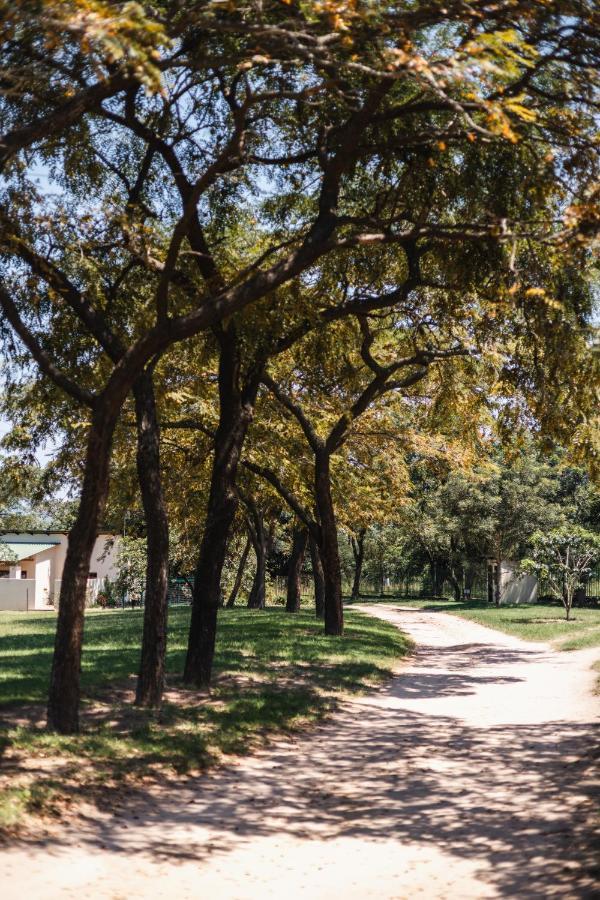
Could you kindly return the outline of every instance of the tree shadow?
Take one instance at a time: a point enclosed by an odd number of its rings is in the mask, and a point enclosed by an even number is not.
[[[226,855],[242,841],[286,835],[300,841],[330,841],[352,837],[361,842],[397,842],[402,846],[433,845],[453,859],[474,862],[484,897],[488,888],[505,897],[593,897],[598,875],[598,847],[591,824],[598,801],[598,724],[559,721],[533,725],[471,726],[454,717],[374,706],[368,697],[352,704],[295,744],[279,740],[242,766],[221,769],[209,778],[174,781],[151,798],[111,796],[111,818],[77,825],[77,840],[124,855],[197,862]],[[428,697],[433,687],[416,671],[401,676],[376,696]],[[458,674],[448,682],[447,694],[469,691],[474,677]],[[484,682],[517,680],[502,675],[498,680],[490,675]],[[210,830],[210,843],[204,837],[207,826]]]
[[[300,840],[330,841],[342,837],[370,841],[395,840],[404,844],[433,844],[451,856],[480,863],[480,881],[507,897],[589,896],[598,870],[597,844],[592,842],[590,820],[599,792],[593,776],[598,762],[596,725],[559,722],[533,726],[516,725],[482,729],[467,727],[452,718],[370,708],[356,700],[354,714],[343,713],[292,749],[284,744],[257,758],[249,771],[225,769],[209,779],[175,784],[150,801],[139,801],[127,810],[115,801],[114,818],[89,824],[77,838],[119,853],[155,855],[176,860],[203,860],[214,854],[227,854],[237,840],[286,834]],[[211,828],[210,849],[205,842],[189,840],[194,828]],[[118,821],[136,819],[136,828],[121,832]]]
[[[597,722],[548,721],[534,724],[480,724],[449,714],[451,698],[476,693],[479,687],[496,684],[502,702],[502,687],[523,681],[523,665],[545,661],[548,651],[474,642],[445,646],[421,646],[412,665],[377,693],[355,700],[299,740],[278,739],[239,766],[225,767],[208,777],[170,779],[165,787],[148,795],[104,789],[106,817],[77,820],[54,840],[53,851],[67,850],[73,841],[133,859],[205,862],[226,857],[239,846],[263,838],[287,838],[316,846],[342,839],[355,839],[358,846],[395,843],[400,848],[431,848],[431,853],[442,852],[449,866],[467,863],[474,868],[484,897],[597,897],[600,852],[595,821],[600,794],[597,777],[599,760]],[[411,708],[413,700],[445,700],[439,715]]]

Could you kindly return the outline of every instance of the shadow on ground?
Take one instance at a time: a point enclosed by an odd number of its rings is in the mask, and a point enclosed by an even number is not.
[[[503,897],[597,897],[600,850],[594,819],[600,799],[597,723],[555,721],[532,725],[475,726],[450,715],[431,715],[402,707],[404,699],[468,696],[480,685],[503,685],[523,680],[510,672],[510,666],[542,660],[546,652],[476,642],[419,648],[416,662],[371,699],[355,700],[330,720],[296,742],[276,741],[254,758],[205,778],[173,782],[149,799],[130,794],[111,797],[111,816],[81,822],[54,843],[57,850],[73,841],[138,859],[144,854],[155,860],[199,862],[226,856],[238,846],[259,838],[289,836],[299,841],[326,842],[348,837],[363,842],[395,841],[403,845],[430,845],[456,860],[467,860],[477,866],[482,898],[492,891]]]

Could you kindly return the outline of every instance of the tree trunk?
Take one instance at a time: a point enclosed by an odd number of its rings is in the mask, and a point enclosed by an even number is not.
[[[476,572],[472,566],[468,566],[465,571],[464,580],[464,588],[463,592],[465,599],[472,599],[473,586],[475,579]]]
[[[501,596],[501,560],[498,558],[495,565],[494,574],[494,598],[495,606],[498,607],[500,606]]]
[[[364,557],[364,542],[366,533],[366,529],[364,528],[359,531],[357,538],[352,537],[351,542],[355,565],[354,575],[351,596],[351,600],[355,601],[360,598],[360,586]]]
[[[267,552],[267,539],[265,531],[263,518],[259,511],[255,509],[253,512],[253,516],[255,527],[255,533],[253,537],[253,541],[256,558],[256,569],[250,594],[248,600],[248,608],[255,609],[264,609],[266,601],[266,574]]]
[[[241,392],[239,385],[240,364],[234,327],[231,322],[227,329],[220,332],[221,350],[219,360],[219,392],[220,406],[219,423],[215,436],[214,454],[208,505],[203,536],[195,572],[188,646],[184,671],[184,682],[205,688],[210,685],[215,647],[221,576],[231,527],[238,504],[235,483],[240,456],[252,412],[258,384],[258,377]]]
[[[84,474],[77,518],[69,534],[69,542],[62,576],[54,653],[51,672],[47,711],[47,728],[64,734],[77,733],[79,729],[80,669],[87,582],[91,556],[97,536],[97,528],[105,506],[108,491],[110,454],[114,430],[120,410],[120,403],[98,404],[93,413],[88,436]]]
[[[454,598],[456,602],[460,602],[462,598],[461,584],[453,572],[449,572],[448,579],[454,591]]]
[[[335,515],[331,493],[330,474],[330,456],[324,449],[315,454],[315,494],[320,530],[319,548],[324,572],[325,596],[325,633],[331,635],[343,635],[343,615],[339,551]]]
[[[315,613],[317,618],[324,619],[325,589],[323,567],[318,546],[313,536],[309,534],[309,545],[313,574],[315,601]]]
[[[301,603],[301,571],[304,559],[307,542],[308,534],[307,530],[305,526],[300,526],[294,529],[293,536],[292,550],[288,567],[286,611],[293,613],[299,612]]]
[[[169,534],[167,515],[162,488],[160,468],[160,438],[151,372],[145,372],[135,381],[133,389],[135,400],[137,428],[137,468],[147,531],[147,552],[146,585],[143,634],[140,667],[136,693],[136,706],[156,707],[160,705],[164,688],[166,647],[167,643]]]
[[[494,571],[493,564],[488,561],[487,568],[487,599],[489,603],[494,603]]]
[[[445,566],[438,560],[434,560],[432,564],[433,574],[432,572],[434,597],[442,597],[443,595],[445,576]]]
[[[242,581],[245,567],[251,544],[250,538],[248,536],[240,558],[236,575],[229,597],[226,603],[226,608],[233,608],[237,598]]]

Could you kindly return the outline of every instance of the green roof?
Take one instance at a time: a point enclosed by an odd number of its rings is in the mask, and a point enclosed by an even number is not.
[[[16,562],[31,556],[35,555],[58,545],[59,541],[33,542],[11,542],[0,540],[0,559],[4,562]]]

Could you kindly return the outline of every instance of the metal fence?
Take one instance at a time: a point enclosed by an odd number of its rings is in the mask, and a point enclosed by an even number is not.
[[[578,598],[576,594],[576,603],[584,598],[586,602],[596,605],[600,602],[600,566],[591,572],[590,576],[583,581],[580,586],[579,591],[584,593]],[[541,580],[539,586],[538,596],[541,598],[552,598],[560,602],[560,597],[555,588],[548,582]]]
[[[375,579],[366,577],[361,582],[361,596],[365,598],[376,597],[417,598],[428,598],[434,596],[433,584],[428,574],[423,573],[399,579],[386,576]],[[194,579],[190,577],[170,578],[168,600],[170,606],[191,605]],[[106,606],[128,608],[144,607],[145,595],[145,586],[141,585],[137,590],[129,591],[118,597],[111,597]],[[488,574],[486,565],[480,565],[476,570],[472,580],[469,595],[470,599],[486,600],[488,596]],[[600,602],[600,567],[599,565],[582,586],[587,601]],[[272,579],[268,592],[270,602],[281,603],[285,602],[287,587],[286,577],[278,576]],[[312,575],[304,572],[301,577],[301,598],[306,601],[312,599],[314,595]],[[440,597],[454,600],[455,592],[453,585],[445,580]],[[555,593],[548,584],[540,582],[538,597],[552,597]],[[343,594],[348,597],[351,593],[352,581],[345,578],[342,583]]]

